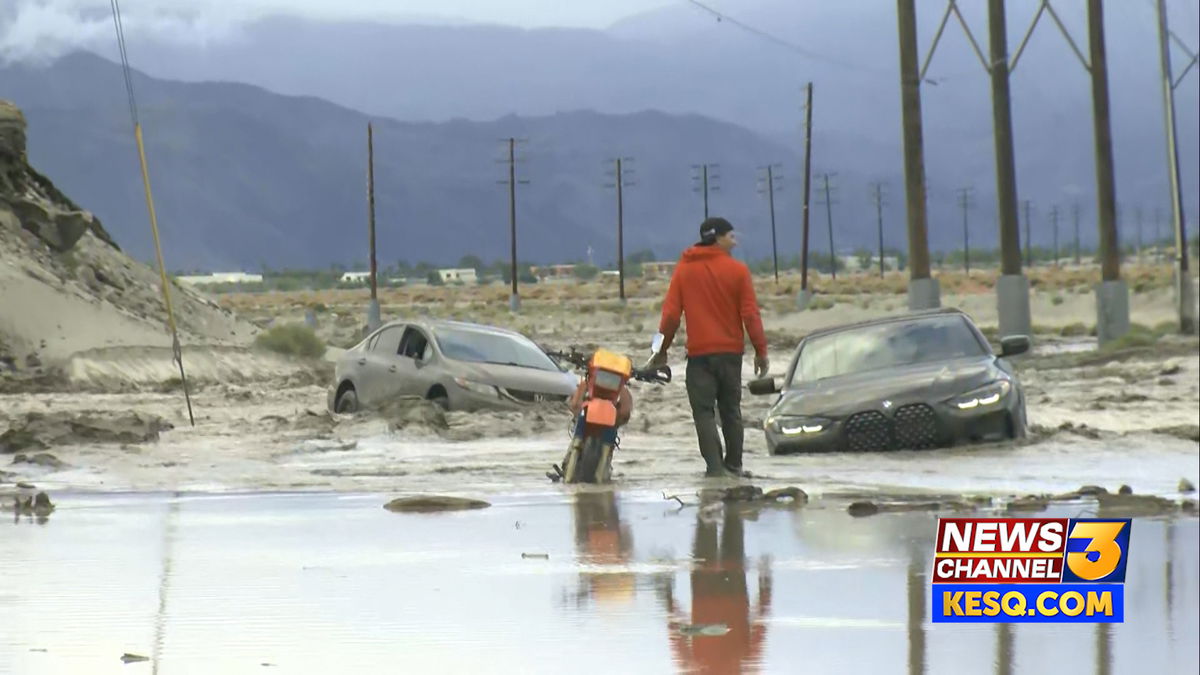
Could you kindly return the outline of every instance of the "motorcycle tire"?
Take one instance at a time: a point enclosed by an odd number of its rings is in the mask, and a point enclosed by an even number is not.
[[[584,439],[579,452],[578,463],[575,471],[574,482],[587,483],[596,483],[598,478],[603,479],[603,476],[598,476],[603,455],[603,442],[598,436],[592,436]]]

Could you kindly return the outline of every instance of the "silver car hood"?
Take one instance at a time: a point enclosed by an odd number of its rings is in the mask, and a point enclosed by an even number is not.
[[[475,382],[528,392],[569,396],[576,390],[578,377],[568,372],[544,370],[527,367],[493,364],[486,364],[447,360],[447,370]]]

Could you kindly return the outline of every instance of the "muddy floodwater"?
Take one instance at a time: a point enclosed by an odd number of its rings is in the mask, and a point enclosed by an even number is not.
[[[491,508],[453,513],[405,514],[383,510],[387,494],[117,494],[59,493],[59,508],[47,519],[7,514],[0,528],[1,673],[732,673],[754,671],[769,673],[1195,673],[1200,630],[1200,528],[1195,518],[1134,520],[1127,580],[1125,624],[934,625],[930,621],[930,571],[937,514],[926,512],[850,518],[844,500],[816,499],[803,508],[681,505],[645,490],[553,490],[489,497]],[[1067,504],[1040,515],[1087,515],[1086,505]],[[122,655],[147,657],[124,664]]]

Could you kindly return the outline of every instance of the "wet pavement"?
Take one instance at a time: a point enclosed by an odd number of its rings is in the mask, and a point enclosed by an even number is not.
[[[6,618],[0,634],[0,673],[317,673],[340,672],[536,673],[807,672],[854,673],[1196,673],[1200,630],[1200,526],[1196,519],[1135,519],[1126,589],[1126,623],[1118,625],[931,625],[928,582],[937,514],[926,512],[850,518],[844,501],[819,498],[802,509],[680,506],[657,492],[553,489],[490,497],[491,509],[445,514],[395,514],[381,508],[391,494],[56,494],[58,509],[45,521],[5,514],[0,530],[0,610]],[[1077,503],[1037,515],[1088,515]],[[149,657],[147,662],[122,663],[126,653]]]

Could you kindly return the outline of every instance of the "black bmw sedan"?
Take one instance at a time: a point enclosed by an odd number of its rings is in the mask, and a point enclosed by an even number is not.
[[[1008,358],[1029,350],[1029,336],[1005,336],[999,356],[966,313],[952,309],[942,309],[826,329],[806,335],[798,345],[781,387],[773,377],[756,380],[750,384],[751,394],[780,394],[763,421],[770,454],[829,451],[875,451],[940,447],[959,443],[1024,437],[1026,425],[1025,396]]]

